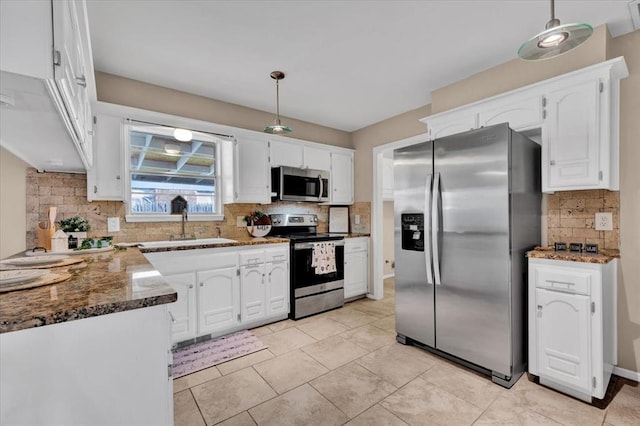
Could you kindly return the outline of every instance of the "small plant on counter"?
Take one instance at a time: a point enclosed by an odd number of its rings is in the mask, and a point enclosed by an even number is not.
[[[267,225],[271,223],[269,217],[264,213],[260,211],[254,211],[249,213],[249,215],[244,217],[244,219],[248,226],[255,225],[259,225],[263,224]]]
[[[87,219],[80,216],[74,216],[69,218],[60,220],[58,223],[62,231],[67,232],[86,232],[90,229],[90,225]]]

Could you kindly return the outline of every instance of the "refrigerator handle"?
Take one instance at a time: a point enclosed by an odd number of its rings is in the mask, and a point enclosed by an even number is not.
[[[431,207],[431,245],[433,253],[433,266],[435,282],[436,285],[441,285],[439,253],[439,245],[440,221],[439,210],[441,194],[440,185],[440,173],[436,173],[433,185],[433,201]]]
[[[433,276],[431,258],[430,241],[429,241],[431,229],[430,228],[431,222],[429,216],[431,211],[430,209],[430,205],[432,194],[433,175],[428,173],[425,186],[424,213],[424,221],[423,225],[424,229],[424,250],[426,265],[427,284],[433,285]]]

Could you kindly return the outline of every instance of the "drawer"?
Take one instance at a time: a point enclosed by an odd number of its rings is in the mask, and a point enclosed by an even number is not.
[[[267,249],[265,258],[266,258],[265,262],[275,262],[284,261],[288,260],[289,255],[289,251],[288,247],[286,248],[272,250],[268,250]]]
[[[538,266],[535,270],[535,286],[538,288],[543,288],[571,293],[590,295],[592,282],[596,273],[595,271],[588,271],[575,269],[546,267]]]
[[[366,251],[368,250],[368,245],[369,241],[368,238],[358,238],[354,239],[345,239],[345,252],[349,252]]]
[[[265,261],[265,250],[251,250],[249,251],[245,251],[240,253],[240,265],[248,265],[264,263]]]
[[[198,264],[198,269],[219,269],[233,267],[237,267],[237,262],[238,260],[237,253],[233,252],[225,253],[203,256],[201,260]]]

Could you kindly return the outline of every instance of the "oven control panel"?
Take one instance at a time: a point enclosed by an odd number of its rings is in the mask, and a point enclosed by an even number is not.
[[[318,222],[317,215],[313,214],[271,214],[270,216],[272,227],[297,226],[302,226],[306,227],[311,226],[317,226]]]

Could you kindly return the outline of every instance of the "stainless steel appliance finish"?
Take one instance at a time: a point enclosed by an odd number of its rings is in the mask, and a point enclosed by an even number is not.
[[[277,195],[271,199],[285,201],[329,202],[329,183],[330,172],[322,170],[308,169],[280,166],[271,169],[272,190]]]
[[[540,243],[540,147],[533,141],[509,129],[506,123],[399,149],[394,152],[394,190],[396,247],[396,322],[399,341],[415,342],[476,367],[482,371],[490,371],[495,382],[510,387],[524,371],[525,251]]]
[[[290,319],[298,319],[343,306],[344,302],[344,240],[342,235],[320,234],[316,233],[318,220],[315,214],[274,214],[270,216],[272,224],[271,235],[284,237],[290,239],[290,281],[291,285],[290,302]],[[331,273],[323,274],[316,274],[312,265],[314,243],[330,241],[335,245],[336,271]]]

